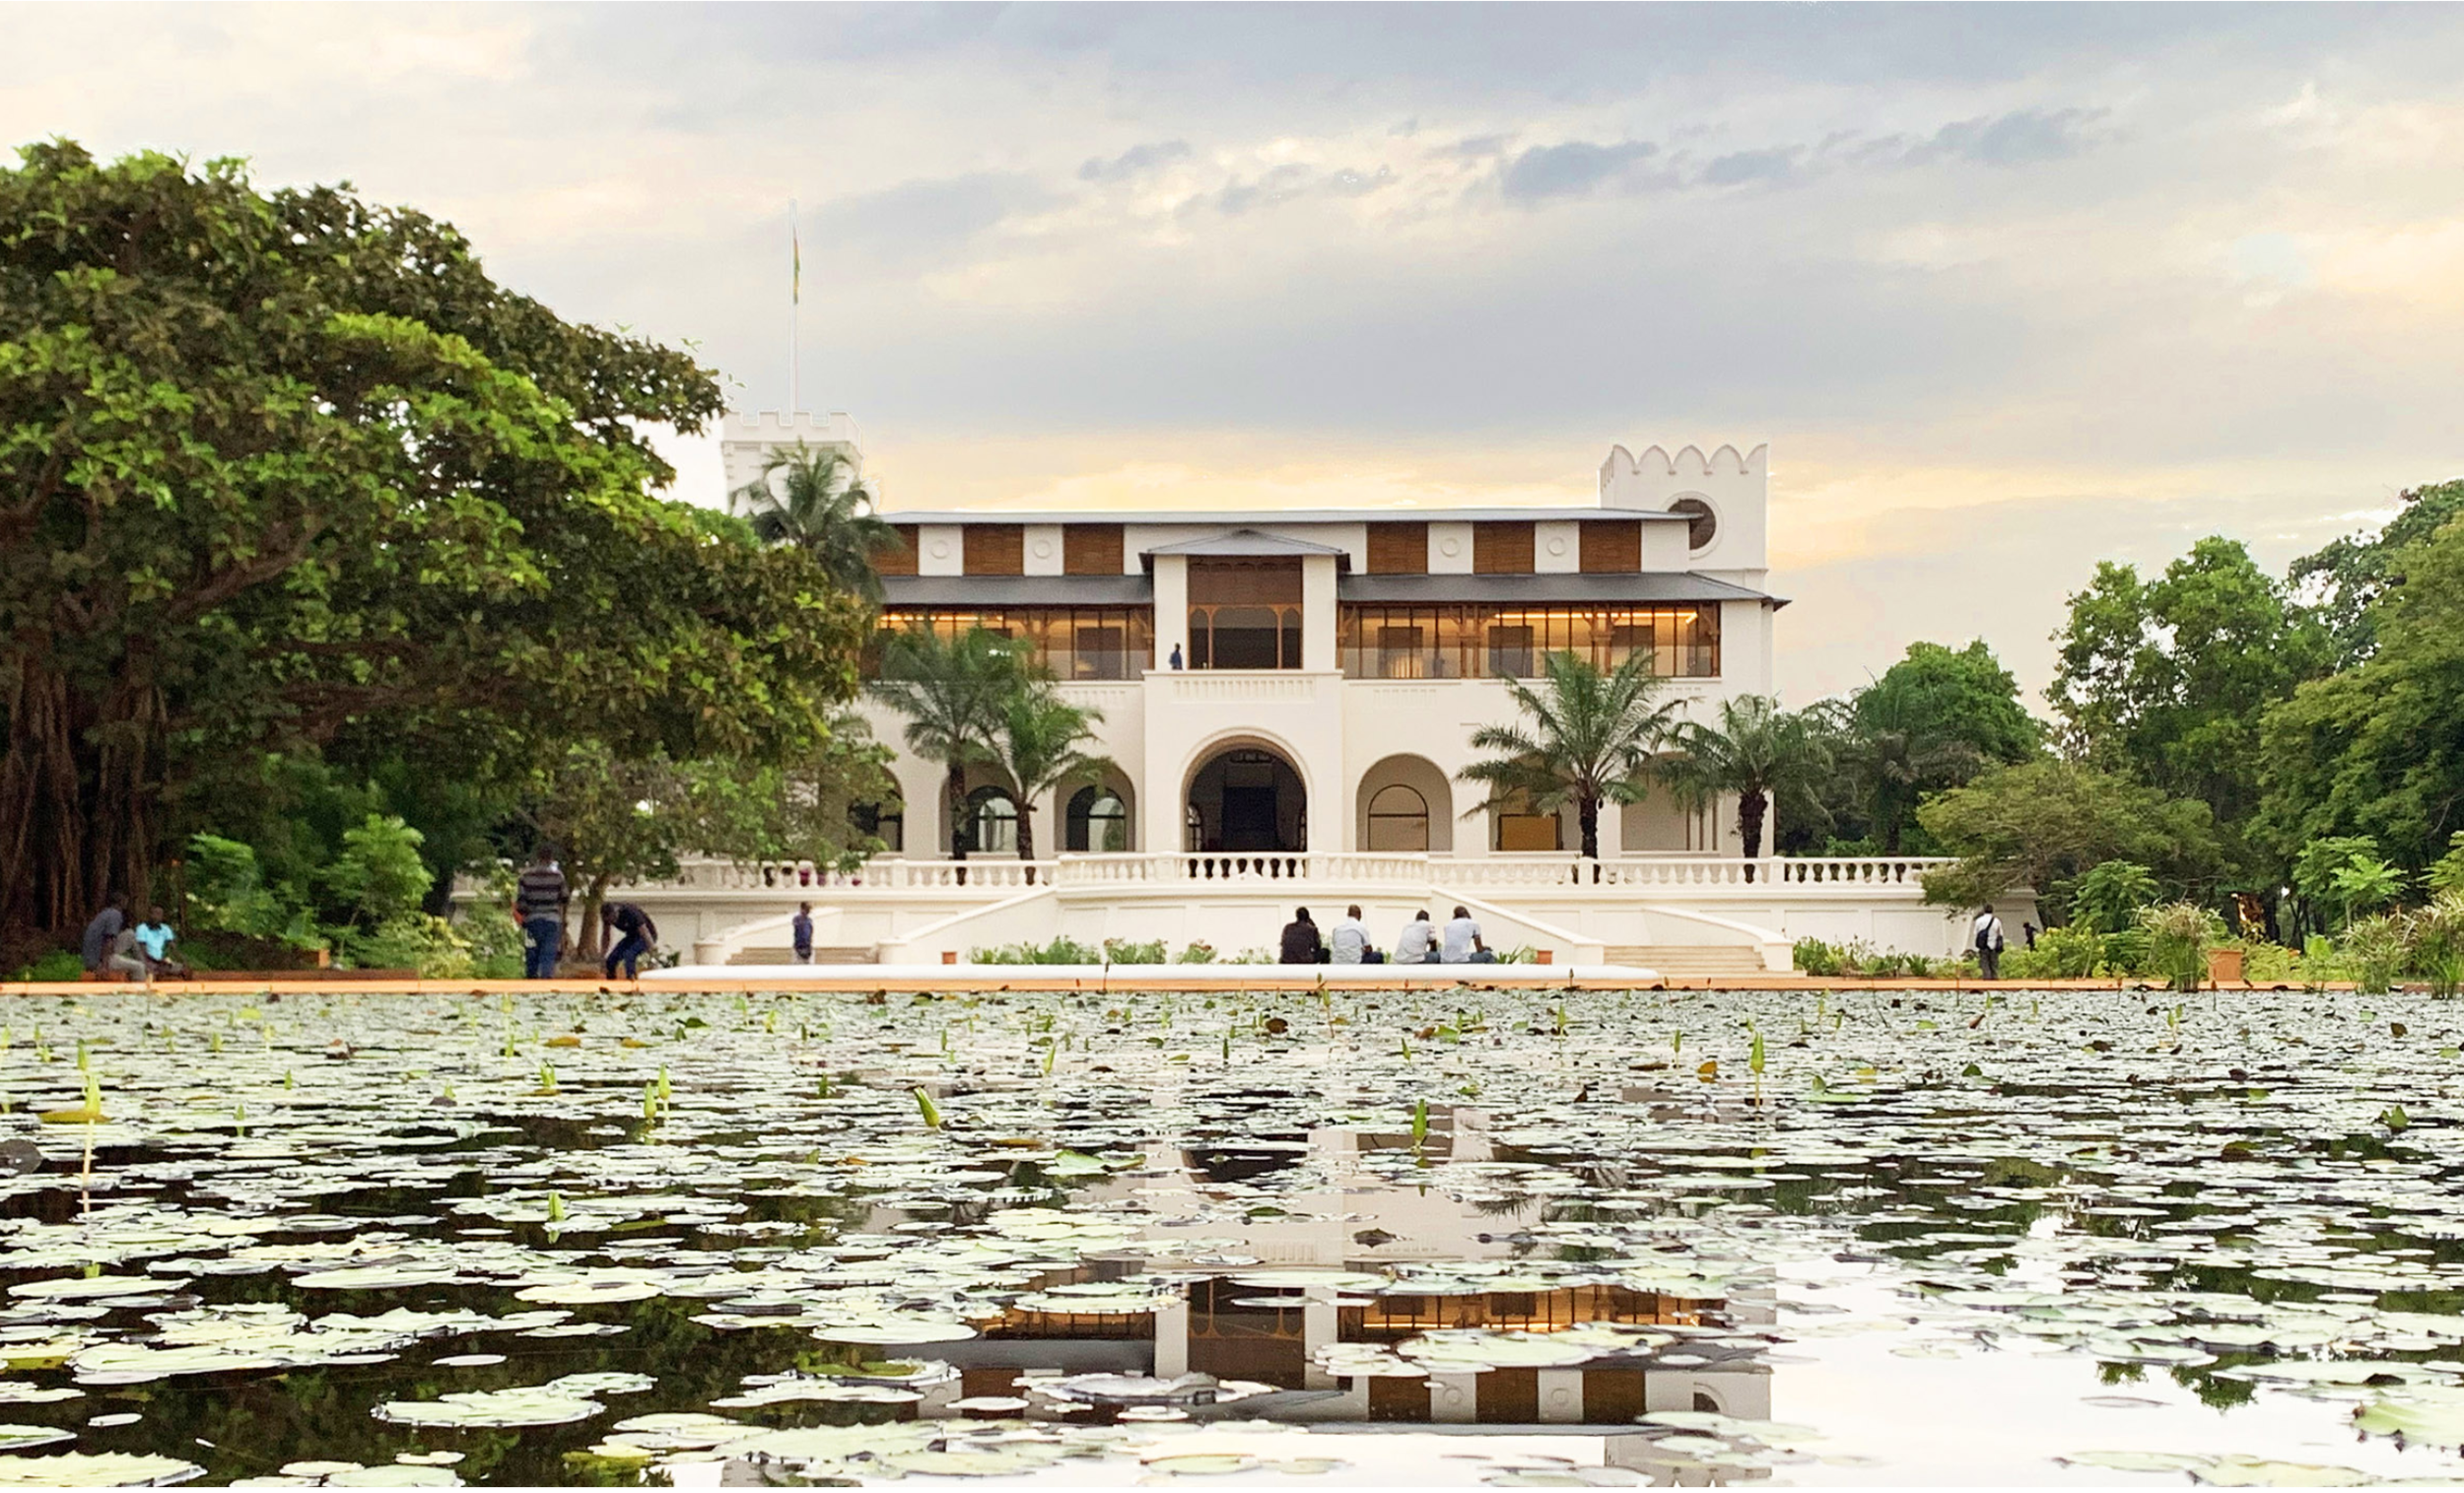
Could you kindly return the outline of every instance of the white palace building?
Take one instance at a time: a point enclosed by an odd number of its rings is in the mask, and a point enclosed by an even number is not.
[[[990,946],[1053,938],[1205,941],[1225,953],[1269,946],[1294,905],[1309,905],[1323,928],[1354,901],[1385,944],[1419,908],[1442,922],[1458,903],[1473,910],[1494,949],[1529,948],[1559,966],[1620,964],[1676,975],[1786,969],[1802,935],[1941,955],[1961,946],[1965,916],[1922,902],[1923,858],[1743,858],[1732,801],[1691,811],[1664,791],[1602,818],[1599,861],[1578,861],[1573,817],[1469,811],[1486,792],[1462,780],[1475,727],[1515,716],[1504,678],[1533,678],[1546,652],[1568,648],[1605,666],[1645,650],[1692,714],[1736,695],[1772,693],[1775,621],[1785,603],[1767,590],[1767,450],[1611,447],[1600,469],[1597,503],[1582,507],[1196,511],[887,510],[907,546],[884,564],[884,626],[959,632],[979,624],[1026,641],[1071,701],[1101,713],[1100,751],[1114,767],[1027,808],[1039,860],[1017,859],[1019,804],[992,771],[970,780],[966,813],[949,823],[942,766],[904,749],[903,718],[874,701],[861,706],[881,741],[899,746],[894,771],[905,800],[863,814],[889,848],[853,875],[794,865],[691,862],[677,881],[631,889],[698,965],[786,963],[786,922],[798,901],[813,901],[823,962],[932,964]],[[771,451],[801,440],[860,460],[856,431],[845,415],[732,417],[721,438],[730,492],[752,480]]]

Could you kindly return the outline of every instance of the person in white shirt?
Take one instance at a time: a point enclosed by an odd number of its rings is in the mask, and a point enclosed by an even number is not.
[[[1395,963],[1403,965],[1436,963],[1436,930],[1427,912],[1423,910],[1415,914],[1413,919],[1405,924],[1400,935],[1395,953]]]
[[[1443,933],[1442,964],[1495,963],[1495,954],[1489,951],[1481,938],[1479,926],[1470,916],[1467,908],[1458,905]]]
[[[1336,922],[1331,933],[1331,962],[1339,965],[1357,965],[1366,962],[1364,957],[1368,947],[1368,934],[1362,919],[1362,910],[1357,904],[1346,908],[1345,916]]]
[[[1978,956],[1981,980],[1994,981],[2000,980],[1999,961],[2005,945],[2005,937],[2002,923],[1991,908],[1984,908],[1978,915],[1972,926],[1972,941]]]

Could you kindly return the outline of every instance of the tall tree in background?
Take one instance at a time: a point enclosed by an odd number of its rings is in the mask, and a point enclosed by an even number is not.
[[[1853,698],[1848,713],[1846,739],[1838,744],[1839,765],[1865,797],[1871,830],[1881,838],[1883,852],[1896,855],[1925,796],[1961,784],[1988,766],[2027,761],[2040,750],[2041,729],[2019,703],[2018,683],[1980,639],[1958,649],[1928,642],[1912,644],[1902,658]]]
[[[1685,801],[1698,805],[1727,792],[1738,796],[1738,828],[1747,860],[1760,856],[1766,812],[1777,806],[1783,816],[1820,814],[1819,786],[1834,769],[1831,747],[1816,723],[1805,715],[1784,711],[1769,697],[1746,695],[1720,702],[1711,722],[1680,722],[1670,735],[1680,754],[1660,764],[1660,772]]]
[[[882,584],[873,565],[875,556],[902,546],[894,527],[877,515],[875,496],[841,455],[799,444],[771,456],[757,479],[736,492],[755,534],[765,542],[792,545],[812,555],[835,585],[859,595],[877,608],[882,598]]]
[[[1465,767],[1460,777],[1487,786],[1489,796],[1464,813],[1465,819],[1495,810],[1551,814],[1570,804],[1577,810],[1580,853],[1588,859],[1598,857],[1601,807],[1640,801],[1648,792],[1652,754],[1667,740],[1676,721],[1678,702],[1662,699],[1668,683],[1654,672],[1648,651],[1638,650],[1608,672],[1569,650],[1546,653],[1539,689],[1518,679],[1502,679],[1519,713],[1514,724],[1478,726],[1470,739],[1473,749],[1494,754]]]
[[[2327,669],[2332,650],[2325,629],[2293,601],[2287,586],[2260,571],[2237,541],[2210,536],[2149,582],[2127,565],[2100,564],[2088,588],[2071,597],[2068,622],[2055,638],[2061,653],[2049,697],[2071,755],[2107,771],[2125,773],[2169,795],[2204,801],[2232,840],[2260,803],[2262,763],[2259,722],[2267,710]]]
[[[2125,860],[2149,868],[2169,897],[2202,898],[2213,892],[2224,861],[2210,809],[2199,801],[2172,797],[2123,777],[2073,762],[2043,759],[1988,770],[1964,785],[1932,796],[1918,812],[1927,834],[1961,860],[1925,876],[1928,901],[1962,907],[1983,906],[2013,887],[2033,887],[2057,920],[2065,914],[2072,885],[2084,872],[2106,861]]]
[[[2415,874],[2438,859],[2464,821],[2464,520],[2452,520],[2433,534],[2390,555],[2385,574],[2402,576],[2369,604],[2366,621],[2374,646],[2360,665],[2304,685],[2265,715],[2266,802],[2255,831],[2280,855],[2291,860],[2307,844],[2323,836],[2367,836],[2399,866]]]
[[[0,172],[0,927],[73,929],[113,886],[144,898],[158,858],[267,751],[309,755],[351,744],[468,780],[514,784],[582,738],[627,758],[794,755],[819,737],[830,702],[852,695],[864,610],[799,551],[706,543],[694,520],[649,495],[672,477],[639,432],[650,423],[696,431],[721,407],[717,381],[686,355],[566,321],[490,280],[451,227],[326,187],[259,193],[236,161],[188,167],[151,153],[103,166],[72,143],[27,148],[21,169]]]
[[[2423,542],[2464,511],[2464,479],[2409,489],[2400,495],[2401,510],[2378,531],[2345,536],[2293,563],[2288,577],[2296,589],[2315,593],[2315,609],[2333,639],[2336,668],[2351,668],[2368,659],[2377,647],[2374,604],[2404,578],[2404,568],[2397,557]]]
[[[876,696],[908,718],[903,737],[916,755],[943,764],[947,820],[953,858],[965,859],[969,841],[964,829],[969,767],[999,760],[998,740],[1010,702],[1020,693],[1028,676],[1020,644],[979,626],[947,639],[925,628],[892,630],[882,635],[880,675],[872,687]]]

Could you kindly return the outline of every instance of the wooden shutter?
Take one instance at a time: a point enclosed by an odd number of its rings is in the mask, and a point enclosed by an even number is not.
[[[1530,521],[1482,521],[1473,523],[1473,570],[1475,574],[1530,574],[1534,571],[1535,525]]]
[[[1586,574],[1632,574],[1641,570],[1640,520],[1587,520],[1580,524],[1580,570]]]
[[[1015,576],[1023,573],[1023,524],[970,524],[963,528],[963,572],[971,576]]]
[[[1124,527],[1119,524],[1070,524],[1065,526],[1063,536],[1063,574],[1075,576],[1121,575],[1124,570]]]
[[[1427,573],[1427,524],[1423,522],[1378,522],[1368,523],[1366,571],[1371,574],[1419,575]]]
[[[875,549],[869,557],[873,569],[877,575],[885,577],[913,577],[918,575],[917,549],[920,537],[917,525],[893,525],[898,542]]]

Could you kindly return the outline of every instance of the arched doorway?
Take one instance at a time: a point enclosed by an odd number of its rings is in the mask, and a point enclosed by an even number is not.
[[[1308,845],[1307,791],[1299,775],[1281,755],[1263,746],[1237,745],[1220,750],[1204,760],[1192,777],[1186,798],[1192,850],[1238,852],[1262,851],[1298,852]]]
[[[1452,786],[1445,773],[1429,760],[1415,755],[1400,754],[1380,760],[1360,778],[1356,790],[1358,813],[1354,845],[1365,851],[1450,853],[1453,848],[1454,814]]]

